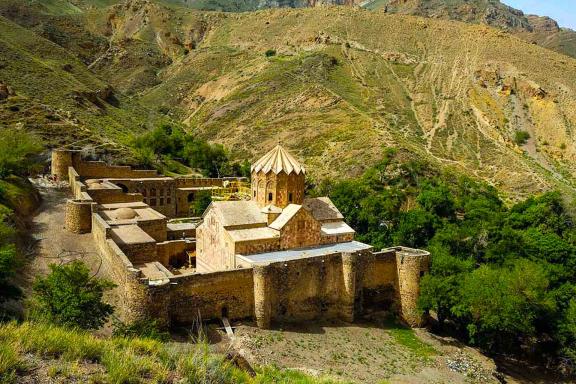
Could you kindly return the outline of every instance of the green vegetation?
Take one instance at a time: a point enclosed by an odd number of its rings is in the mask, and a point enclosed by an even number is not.
[[[516,131],[514,136],[514,140],[516,144],[520,146],[525,145],[530,138],[530,134],[528,132],[524,131]]]
[[[124,323],[117,320],[114,325],[113,335],[117,337],[132,338],[138,337],[162,341],[166,341],[170,340],[170,334],[161,327],[158,321],[153,319],[143,319],[130,323]]]
[[[25,213],[33,208],[27,205],[30,186],[22,177],[27,175],[36,169],[36,163],[34,158],[39,152],[41,148],[36,137],[20,130],[12,129],[0,129],[0,319],[14,315],[6,312],[1,305],[8,300],[18,298],[21,292],[19,288],[13,284],[12,279],[22,262],[18,248],[16,244],[19,232],[14,219],[14,209]]]
[[[185,132],[181,128],[163,125],[134,139],[132,144],[137,161],[144,166],[165,166],[172,161],[181,162],[193,168],[201,171],[207,177],[219,177],[239,175],[248,176],[249,172],[246,163],[231,163],[227,152],[223,146],[218,144],[210,144],[205,141]]]
[[[379,248],[394,245],[427,248],[432,254],[432,272],[423,278],[420,305],[423,311],[434,311],[443,330],[450,329],[471,343],[493,352],[521,353],[526,347],[542,356],[566,358],[573,362],[576,357],[576,302],[573,298],[576,291],[576,228],[568,207],[559,193],[551,192],[518,203],[511,207],[506,206],[493,188],[464,177],[436,171],[426,164],[418,161],[398,162],[395,151],[388,151],[381,162],[358,179],[324,184],[317,189],[328,193],[350,223],[358,232],[358,238]]]
[[[100,339],[85,331],[71,329],[43,323],[34,323],[26,322],[21,324],[7,323],[0,325],[0,382],[4,384],[17,382],[17,374],[39,369],[39,373],[68,381],[85,382],[90,378],[91,382],[112,383],[161,383],[171,381],[184,383],[253,384],[329,384],[334,382],[327,380],[308,377],[301,373],[269,367],[257,370],[257,375],[253,378],[235,367],[221,356],[211,352],[207,344],[201,342],[197,344],[164,343],[147,338],[131,337],[114,337],[107,339]],[[44,366],[36,366],[38,360],[30,359],[30,355],[45,361]]]
[[[85,329],[97,329],[102,326],[113,311],[113,307],[102,301],[104,293],[113,288],[114,284],[108,281],[91,276],[91,272],[83,262],[76,260],[64,265],[50,265],[51,273],[45,277],[38,277],[34,284],[35,315],[45,319],[56,324]]]

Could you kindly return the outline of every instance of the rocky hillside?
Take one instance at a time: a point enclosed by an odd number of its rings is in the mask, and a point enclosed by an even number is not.
[[[0,46],[15,59],[0,67],[0,80],[16,93],[0,106],[4,122],[24,121],[9,107],[22,97],[37,108],[46,107],[72,114],[66,125],[78,137],[88,133],[110,141],[144,124],[148,117],[164,114],[205,138],[224,143],[238,157],[253,158],[280,139],[308,164],[311,178],[354,176],[379,159],[385,147],[397,147],[416,157],[475,176],[494,184],[513,197],[554,187],[573,191],[575,170],[576,61],[490,27],[342,7],[265,10],[251,13],[231,14],[197,11],[172,3],[168,5],[144,0],[131,0],[111,6],[80,9],[74,13],[30,8],[27,16],[14,11],[20,0],[11,0],[0,6],[5,33],[0,33]],[[48,134],[60,134],[61,130],[42,122]],[[25,77],[15,68],[24,68]]]
[[[405,14],[433,18],[462,21],[467,23],[484,24],[512,33],[527,41],[571,56],[576,58],[576,32],[569,29],[560,28],[557,22],[551,18],[532,15],[526,15],[521,11],[506,5],[497,0],[403,0],[366,0],[361,4],[369,9],[381,9],[387,12]]]

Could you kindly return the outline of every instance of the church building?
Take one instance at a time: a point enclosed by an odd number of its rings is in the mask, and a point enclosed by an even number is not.
[[[344,222],[343,216],[328,197],[305,198],[305,169],[293,156],[279,144],[251,166],[251,183],[252,199],[248,201],[213,201],[204,214],[202,224],[196,229],[197,241],[197,250],[196,259],[198,272],[208,272],[247,267],[251,264],[246,256],[301,248],[303,257],[309,248],[346,243],[352,245],[361,243],[354,242],[354,230]]]

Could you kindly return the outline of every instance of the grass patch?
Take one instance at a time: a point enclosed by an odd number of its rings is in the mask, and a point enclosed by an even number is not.
[[[392,320],[388,320],[385,324],[386,330],[393,338],[395,342],[405,347],[416,356],[425,360],[429,360],[433,356],[437,355],[439,353],[432,346],[422,341],[417,337],[412,329],[399,324]]]
[[[85,362],[96,365],[101,381],[108,383],[164,383],[176,377],[179,383],[250,384],[282,383],[299,384],[329,384],[337,382],[326,379],[310,377],[298,372],[282,370],[274,367],[257,367],[257,374],[254,378],[230,364],[223,356],[212,353],[206,343],[176,345],[145,338],[131,338],[115,337],[108,339],[100,339],[87,332],[69,329],[42,323],[27,323],[18,324],[13,322],[0,325],[0,384],[16,383],[18,379],[18,373],[26,370],[25,355],[30,354],[47,361],[49,365],[46,375],[53,378],[74,378],[84,383]]]

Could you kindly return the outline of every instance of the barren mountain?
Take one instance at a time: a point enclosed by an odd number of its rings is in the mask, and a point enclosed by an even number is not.
[[[340,7],[268,10],[236,14],[198,11],[172,3],[132,0],[118,4],[63,11],[59,7],[30,9],[27,17],[13,10],[20,2],[15,0],[0,7],[0,13],[11,20],[1,19],[7,33],[0,34],[0,45],[7,53],[16,50],[15,60],[0,67],[0,80],[31,103],[54,106],[86,119],[82,126],[104,140],[116,141],[150,116],[162,112],[205,138],[225,144],[238,157],[253,158],[280,139],[307,164],[312,178],[354,176],[377,161],[386,147],[396,147],[433,162],[488,181],[513,197],[552,188],[573,191],[575,173],[576,60],[524,41],[508,33],[487,26]],[[107,103],[96,111],[107,121],[124,112],[130,115],[111,125],[91,122],[84,107],[66,102],[79,89],[104,90],[108,84],[120,104]],[[0,108],[10,122],[10,110],[3,103]],[[63,62],[70,62],[74,71],[63,70]],[[33,40],[34,44],[23,44],[21,35]],[[51,82],[65,82],[65,86],[50,87]],[[43,72],[28,73],[39,65]]]

